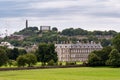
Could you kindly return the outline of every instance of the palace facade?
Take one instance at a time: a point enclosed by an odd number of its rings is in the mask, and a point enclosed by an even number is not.
[[[92,51],[97,50],[101,50],[103,48],[100,43],[91,42],[89,43],[84,43],[70,44],[55,44],[57,55],[58,53],[58,60],[62,62],[65,62],[63,61],[67,62],[71,62],[80,61],[84,62],[88,60],[88,56]]]

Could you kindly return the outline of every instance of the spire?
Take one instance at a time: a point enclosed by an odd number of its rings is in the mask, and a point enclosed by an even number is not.
[[[28,27],[28,20],[26,20],[26,30]]]

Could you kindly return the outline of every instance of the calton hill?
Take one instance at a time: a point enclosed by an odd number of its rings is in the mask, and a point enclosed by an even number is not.
[[[46,31],[40,30],[39,31],[38,27],[29,27],[14,33],[9,36],[7,36],[3,39],[1,39],[1,44],[5,42],[7,43],[5,44],[9,43],[14,46],[13,48],[9,48],[8,45],[2,46],[0,48],[0,56],[1,54],[0,62],[0,66],[3,67],[22,67],[47,66],[54,66],[71,65],[75,65],[94,66],[104,66],[119,67],[120,65],[120,51],[119,47],[120,41],[120,34],[117,32],[112,30],[106,31],[89,31],[79,28],[76,29],[72,28],[65,29],[61,31],[58,31],[57,27],[53,27],[52,29]],[[88,59],[87,61],[62,61],[62,62],[58,60],[58,56],[56,51],[55,50],[55,45],[53,44],[68,44],[72,43],[73,44],[77,44],[78,41],[84,43],[90,42],[92,41],[101,44],[103,48],[101,50],[97,50],[93,51],[89,54]]]

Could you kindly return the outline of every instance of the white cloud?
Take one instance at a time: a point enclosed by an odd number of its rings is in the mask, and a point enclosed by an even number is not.
[[[42,2],[30,3],[29,7],[30,5],[30,9],[31,8],[39,9],[44,8],[42,9],[47,8],[65,8],[73,6],[77,6],[79,4],[75,1],[50,1],[46,2]]]
[[[36,2],[30,3],[28,7],[31,8],[37,9],[41,9],[42,7],[42,9],[51,8],[68,8],[78,6],[94,6],[100,3],[95,4],[97,3],[93,3],[97,0],[54,0],[52,1],[40,2]]]
[[[15,31],[19,31],[19,30],[24,28],[25,26],[25,19],[28,19],[29,21],[29,25],[31,26],[35,26],[46,25],[55,26],[59,28],[61,30],[69,27],[73,27],[75,28],[79,27],[84,29],[93,30],[108,30],[112,29],[118,31],[120,31],[119,29],[120,27],[120,4],[120,0],[4,0],[0,0],[0,2],[6,2],[3,4],[1,3],[3,5],[1,9],[0,8],[1,14],[0,12],[1,17],[0,22],[1,23],[0,25],[3,31],[4,32],[7,27],[9,33],[13,33]],[[12,1],[15,5],[10,4],[11,5],[5,5],[5,3],[8,1]],[[0,6],[1,8],[1,4]],[[12,5],[12,7],[10,6]]]

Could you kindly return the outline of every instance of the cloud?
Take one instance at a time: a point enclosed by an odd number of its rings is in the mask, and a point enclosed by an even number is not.
[[[67,0],[63,1],[62,0],[60,1],[52,1],[42,2],[38,2],[29,4],[30,6],[30,8],[39,9],[51,9],[51,8],[53,9],[56,8],[54,9],[59,8],[67,8],[75,6],[76,6],[80,5],[76,2],[78,1],[65,1]]]
[[[0,0],[0,26],[5,26],[1,28],[4,29],[5,29],[6,26],[10,31],[9,33],[20,30],[21,29],[25,27],[25,20],[28,19],[29,21],[29,25],[32,26],[48,25],[57,27],[61,30],[65,28],[72,27],[76,28],[77,27],[84,28],[82,29],[95,30],[95,29],[106,30],[113,29],[117,31],[120,31],[118,28],[119,28],[120,24],[120,4],[120,0]]]

